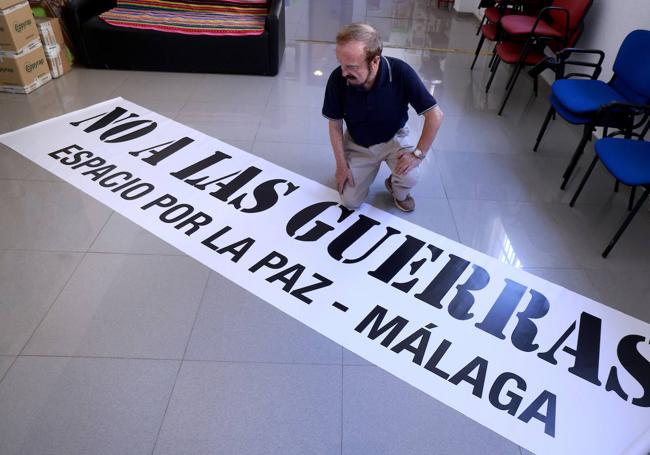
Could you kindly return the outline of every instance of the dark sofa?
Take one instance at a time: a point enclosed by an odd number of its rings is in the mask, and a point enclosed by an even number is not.
[[[258,36],[214,36],[178,34],[113,26],[106,23],[97,16],[116,6],[116,0],[71,0],[64,12],[64,18],[75,47],[77,61],[91,68],[126,69],[135,70],[276,75],[284,52],[285,38],[284,0],[269,0],[269,12],[266,17],[264,33]]]

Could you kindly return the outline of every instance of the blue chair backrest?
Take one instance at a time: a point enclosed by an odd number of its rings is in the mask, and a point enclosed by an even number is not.
[[[642,104],[648,104],[650,101],[650,31],[646,30],[636,30],[627,35],[622,43],[613,66],[615,77],[612,83],[612,87],[625,96],[630,102]]]

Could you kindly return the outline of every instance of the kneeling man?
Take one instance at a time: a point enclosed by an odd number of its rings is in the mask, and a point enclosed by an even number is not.
[[[428,152],[442,121],[443,113],[416,73],[407,63],[395,58],[382,56],[382,45],[378,32],[368,24],[352,24],[342,28],[336,38],[336,56],[340,65],[330,75],[326,89],[322,113],[329,121],[329,134],[336,162],[336,185],[344,205],[352,209],[357,208],[363,203],[383,161],[389,166],[391,173],[385,183],[397,208],[408,213],[415,209],[415,201],[410,192],[418,181],[418,167]],[[425,119],[422,133],[417,143],[412,142],[407,125],[409,104]],[[343,132],[343,119],[347,130]]]

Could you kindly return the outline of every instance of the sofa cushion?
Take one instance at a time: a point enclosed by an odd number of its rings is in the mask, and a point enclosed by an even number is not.
[[[118,6],[100,15],[102,20],[113,26],[153,30],[165,32],[198,35],[214,35],[243,36],[258,35],[263,34],[267,11],[266,5],[252,4],[260,0],[249,0],[249,5],[243,8],[240,4],[245,3],[240,0],[236,3],[221,1],[215,4],[158,0],[118,0]]]

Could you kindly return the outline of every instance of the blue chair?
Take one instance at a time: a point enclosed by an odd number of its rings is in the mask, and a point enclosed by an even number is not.
[[[570,202],[570,206],[573,207],[596,164],[600,160],[609,172],[619,181],[634,188],[638,186],[644,187],[645,190],[628,215],[602,254],[605,259],[610,252],[650,194],[650,142],[642,140],[650,126],[649,122],[638,140],[626,139],[608,137],[598,140],[595,145],[596,155],[586,172],[576,192]]]
[[[534,150],[536,152],[551,119],[557,114],[570,123],[584,126],[582,138],[571,159],[564,173],[561,188],[565,189],[567,183],[596,127],[613,128],[624,131],[628,137],[647,120],[647,112],[639,118],[639,109],[631,108],[627,105],[650,105],[650,30],[636,30],[627,35],[619,50],[613,66],[614,75],[608,83],[597,79],[601,71],[602,51],[566,49],[559,55],[555,66],[556,74],[563,78],[557,80],[552,84],[550,100],[551,105],[538,135]],[[567,64],[593,67],[593,73],[585,79],[585,74],[572,74],[564,76],[564,68]],[[570,61],[570,57],[577,53],[587,54],[592,53],[599,57],[598,63],[581,63],[577,61]]]

